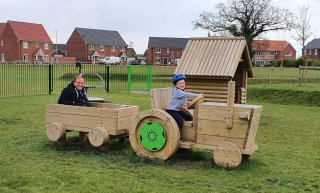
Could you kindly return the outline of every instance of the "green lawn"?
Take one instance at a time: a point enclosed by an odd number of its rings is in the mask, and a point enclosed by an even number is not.
[[[76,134],[68,133],[68,145],[60,147],[47,139],[45,132],[45,105],[56,102],[59,95],[39,95],[41,96],[0,97],[1,106],[0,111],[0,192],[120,192],[259,192],[318,192],[320,188],[320,151],[319,147],[320,131],[319,106],[308,104],[308,106],[295,104],[283,105],[287,99],[285,95],[274,103],[273,99],[254,97],[248,100],[250,104],[261,104],[264,108],[256,140],[259,150],[252,156],[250,161],[235,169],[227,170],[212,164],[211,153],[198,150],[187,150],[181,151],[165,162],[147,162],[140,159],[133,152],[128,141],[123,145],[115,141],[109,142],[106,149],[93,148],[88,144],[80,144]],[[98,94],[94,96],[106,98],[108,102],[126,104],[139,105],[141,110],[150,108],[150,103],[148,95],[124,93]],[[254,95],[254,90],[259,88],[251,88]],[[273,92],[280,92],[278,88]]]

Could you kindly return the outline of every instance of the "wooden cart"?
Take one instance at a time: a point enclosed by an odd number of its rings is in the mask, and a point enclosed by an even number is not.
[[[180,132],[176,122],[165,110],[166,106],[171,100],[171,88],[155,89],[151,90],[151,101],[152,109],[140,112],[134,122],[135,126],[132,127],[129,135],[131,146],[138,156],[149,159],[166,160],[177,151],[178,148],[197,148],[211,150],[213,151],[213,159],[216,164],[227,168],[232,167],[237,167],[241,162],[243,158],[247,158],[259,148],[254,144],[260,118],[262,106],[241,104],[234,104],[234,95],[235,83],[231,80],[228,85],[228,99],[227,103],[205,102],[200,98],[196,99],[189,104],[195,106],[193,113],[194,118],[193,121],[185,121],[183,129]]]
[[[46,130],[48,138],[52,141],[65,141],[67,131],[78,131],[83,140],[87,138],[92,145],[97,147],[102,145],[110,139],[124,137],[128,135],[128,131],[132,125],[134,119],[137,115],[139,110],[137,106],[102,103],[90,103],[90,107],[83,107],[66,105],[52,104],[48,105],[46,109],[46,120],[47,130]]]

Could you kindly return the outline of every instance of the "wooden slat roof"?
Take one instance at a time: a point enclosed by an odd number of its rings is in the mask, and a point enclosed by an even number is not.
[[[230,77],[234,77],[236,71],[241,58],[243,62],[249,70],[249,77],[252,77],[252,66],[248,49],[245,38],[239,37],[207,37],[205,38],[190,38],[181,59],[181,64],[175,69],[175,74],[181,74],[197,76],[209,76]]]

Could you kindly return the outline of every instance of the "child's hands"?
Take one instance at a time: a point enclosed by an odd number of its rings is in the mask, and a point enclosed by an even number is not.
[[[184,104],[183,104],[181,108],[184,110],[188,110],[188,104],[186,103]]]

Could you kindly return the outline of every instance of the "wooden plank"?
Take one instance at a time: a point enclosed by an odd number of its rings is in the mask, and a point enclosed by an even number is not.
[[[132,116],[136,116],[139,112],[139,107],[137,106],[128,106],[126,107],[115,109],[116,118],[127,117]]]
[[[120,118],[117,119],[117,125],[115,130],[130,130],[132,128],[134,120],[136,116],[134,116],[136,115],[132,116]]]
[[[49,104],[48,106],[47,104],[46,111],[47,112],[58,112],[59,110],[59,106],[61,105],[55,104]]]
[[[220,87],[214,86],[210,86],[194,85],[188,85],[188,88],[187,86],[186,90],[191,89],[196,89],[211,90],[221,90],[226,91],[229,89],[226,87],[218,86]]]
[[[59,115],[61,114],[54,112],[46,112],[46,124],[57,122],[59,122]]]
[[[214,98],[223,99],[227,99],[228,97],[228,95],[226,94],[210,94],[204,93],[204,97],[207,98]]]
[[[64,115],[59,117],[59,122],[64,125],[66,126],[81,127],[92,128],[99,127],[103,127],[112,130],[116,130],[115,127],[116,129],[115,119],[113,118],[106,118],[94,117],[79,115],[64,114]]]
[[[232,54],[234,53],[230,53],[230,48],[232,40],[225,40],[224,42],[223,51],[222,49],[222,54],[220,56],[220,60],[217,62],[220,64],[220,68],[216,70],[218,71],[215,73],[219,75],[223,75],[227,74],[228,70],[228,68],[231,66],[228,66],[228,62],[227,64],[228,59],[232,58]]]
[[[259,108],[254,110],[251,116],[251,122],[250,122],[245,143],[245,147],[251,147],[255,142],[255,138],[257,133],[258,127],[260,120],[261,113],[262,111],[262,107]]]
[[[226,137],[216,136],[210,135],[196,134],[196,143],[202,144],[213,145],[218,145],[223,143],[227,141],[234,143],[237,147],[241,149],[244,148],[244,139],[236,138]]]
[[[195,129],[194,127],[190,127],[184,126],[180,131],[180,139],[182,140],[191,141],[195,141]]]
[[[209,94],[214,94],[223,95],[227,95],[227,91],[223,90],[209,90],[193,89],[185,89],[189,91],[188,92],[200,93]]]
[[[228,86],[228,93],[227,104],[226,121],[226,128],[231,129],[233,127],[233,123],[234,107],[235,91],[235,82],[233,81],[229,81]]]
[[[203,100],[206,102],[217,102],[226,103],[227,101],[226,97],[225,99],[210,98],[209,98],[208,97]]]
[[[200,118],[201,119],[198,119],[197,133],[199,134],[210,135],[222,136],[224,137],[243,138],[243,139],[246,137],[248,128],[248,123],[240,122],[235,122],[233,123],[234,125],[233,129],[227,129],[225,126],[225,121],[208,120],[204,120]]]
[[[77,114],[79,113],[79,109],[82,108],[86,108],[84,107],[77,106],[67,105],[59,105],[59,112],[65,114]]]

